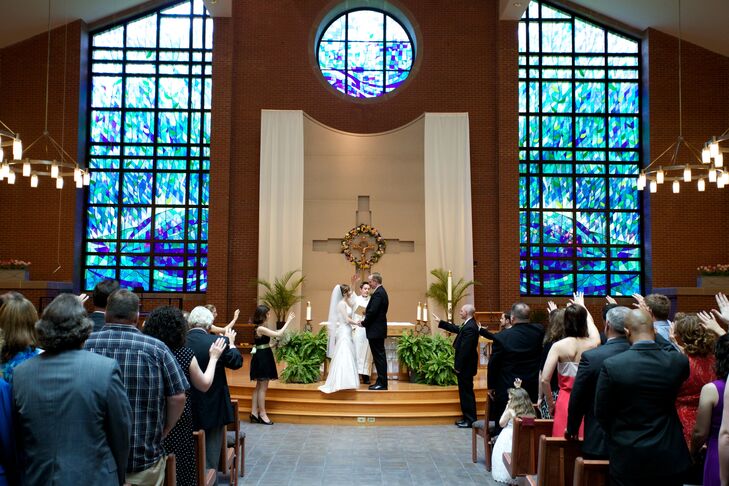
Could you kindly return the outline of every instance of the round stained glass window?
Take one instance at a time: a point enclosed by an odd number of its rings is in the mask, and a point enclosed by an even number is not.
[[[330,85],[339,91],[355,98],[371,98],[381,96],[398,88],[406,79],[410,73],[414,61],[415,49],[413,38],[403,24],[386,12],[369,9],[349,10],[333,19],[323,30],[317,45],[317,57],[321,73]]]

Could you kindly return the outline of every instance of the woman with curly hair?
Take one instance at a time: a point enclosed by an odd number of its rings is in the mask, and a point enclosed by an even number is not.
[[[716,338],[715,334],[704,328],[696,314],[677,313],[673,325],[675,338],[682,352],[688,357],[690,368],[690,374],[679,390],[676,401],[676,409],[683,427],[685,440],[690,446],[691,435],[695,424],[700,395],[702,387],[714,379],[714,368],[715,364],[714,349]]]
[[[180,309],[164,306],[152,311],[146,321],[143,331],[147,335],[157,338],[168,346],[184,371],[186,378],[196,389],[205,392],[209,389],[213,381],[217,361],[226,347],[224,339],[219,337],[209,349],[210,360],[205,371],[202,371],[192,350],[185,346],[188,329],[188,325]],[[196,476],[192,414],[190,402],[190,390],[187,390],[184,411],[177,423],[164,440],[164,448],[169,453],[174,453],[176,457],[176,472],[178,485],[196,485]]]
[[[12,385],[14,368],[24,361],[39,354],[38,341],[35,324],[38,319],[37,311],[31,302],[20,294],[13,293],[4,295],[0,309],[0,328],[4,340],[0,354],[0,375],[8,384]]]

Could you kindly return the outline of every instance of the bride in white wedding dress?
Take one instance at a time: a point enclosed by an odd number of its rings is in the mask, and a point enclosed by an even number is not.
[[[326,383],[318,388],[324,393],[332,393],[339,390],[354,389],[359,388],[359,378],[355,354],[355,349],[352,337],[352,328],[348,314],[348,301],[353,296],[350,287],[342,284],[334,287],[331,298],[327,328],[334,331],[334,347]]]

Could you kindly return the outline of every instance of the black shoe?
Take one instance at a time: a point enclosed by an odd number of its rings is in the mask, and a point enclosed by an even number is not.
[[[249,417],[250,419],[250,423],[261,423],[261,422],[260,418],[256,416],[251,413]]]
[[[387,390],[387,387],[377,383],[374,384],[369,386],[368,389],[371,390]]]
[[[275,424],[271,421],[266,421],[263,419],[259,417],[259,423],[266,425],[272,425]]]
[[[456,422],[455,425],[460,428],[472,428],[472,423],[464,419]]]
[[[367,385],[371,384],[369,375],[363,375],[362,383],[366,385]]]

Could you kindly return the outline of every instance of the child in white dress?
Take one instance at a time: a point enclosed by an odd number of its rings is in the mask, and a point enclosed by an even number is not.
[[[504,464],[503,459],[503,454],[512,452],[513,424],[513,420],[518,417],[535,416],[534,409],[528,392],[521,387],[521,380],[517,378],[514,383],[514,388],[510,388],[508,391],[509,400],[503,413],[499,421],[500,426],[503,428],[501,432],[498,436],[492,451],[492,476],[495,481],[508,484],[517,484],[517,480],[511,477]]]

